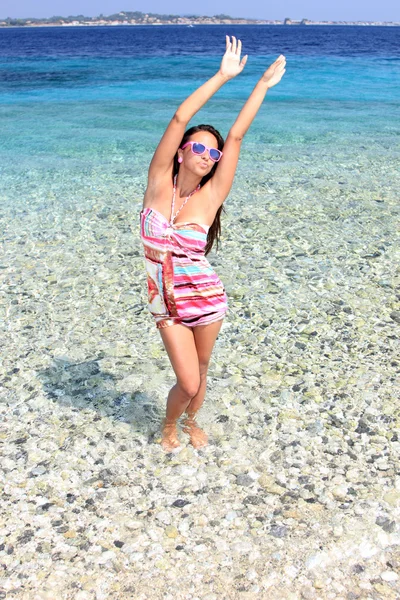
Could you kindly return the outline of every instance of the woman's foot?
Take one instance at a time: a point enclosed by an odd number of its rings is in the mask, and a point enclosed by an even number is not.
[[[180,447],[180,443],[177,435],[177,430],[176,421],[170,422],[164,419],[162,429],[162,439],[161,443],[162,447],[166,452],[170,452],[175,449]]]
[[[188,434],[189,434],[190,438],[190,443],[196,448],[200,448],[206,446],[208,441],[208,437],[206,433],[199,427],[194,417],[188,417],[184,420],[184,424],[183,431]]]

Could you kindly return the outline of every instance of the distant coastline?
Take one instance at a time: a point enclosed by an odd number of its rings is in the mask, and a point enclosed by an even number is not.
[[[288,18],[281,20],[270,20],[256,19],[234,18],[224,14],[212,16],[188,16],[164,15],[138,12],[127,12],[126,11],[106,16],[102,14],[96,17],[86,17],[82,15],[65,17],[57,16],[41,19],[35,18],[17,19],[12,18],[0,19],[0,28],[17,27],[86,26],[151,25],[157,26],[164,25],[180,25],[187,26],[232,24],[273,25],[296,26],[319,25],[342,25],[375,26],[400,26],[400,22],[360,21],[313,21],[308,19],[296,20]]]

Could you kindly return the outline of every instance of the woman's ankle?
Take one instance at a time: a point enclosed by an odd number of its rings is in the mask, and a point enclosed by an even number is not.
[[[197,411],[193,412],[186,412],[184,416],[184,421],[188,423],[195,423],[196,421]]]
[[[162,424],[165,427],[176,427],[177,425],[177,419],[173,418],[164,417]]]

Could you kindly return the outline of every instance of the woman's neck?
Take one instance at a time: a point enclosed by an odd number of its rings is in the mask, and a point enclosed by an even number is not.
[[[191,173],[184,173],[180,172],[178,175],[176,184],[177,192],[177,196],[182,197],[186,197],[190,194],[197,188],[200,183],[202,178]]]

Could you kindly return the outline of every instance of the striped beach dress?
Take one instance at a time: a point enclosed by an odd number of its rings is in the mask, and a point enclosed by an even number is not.
[[[181,324],[191,327],[208,324],[224,318],[227,310],[227,297],[222,283],[205,256],[205,250],[209,226],[190,222],[175,222],[178,213],[173,217],[176,177],[174,183],[174,194],[170,221],[155,208],[145,207],[140,214],[140,231],[143,244],[147,277],[148,307],[155,319],[157,328],[163,328],[176,324]],[[178,212],[179,213],[190,196],[189,195]]]

